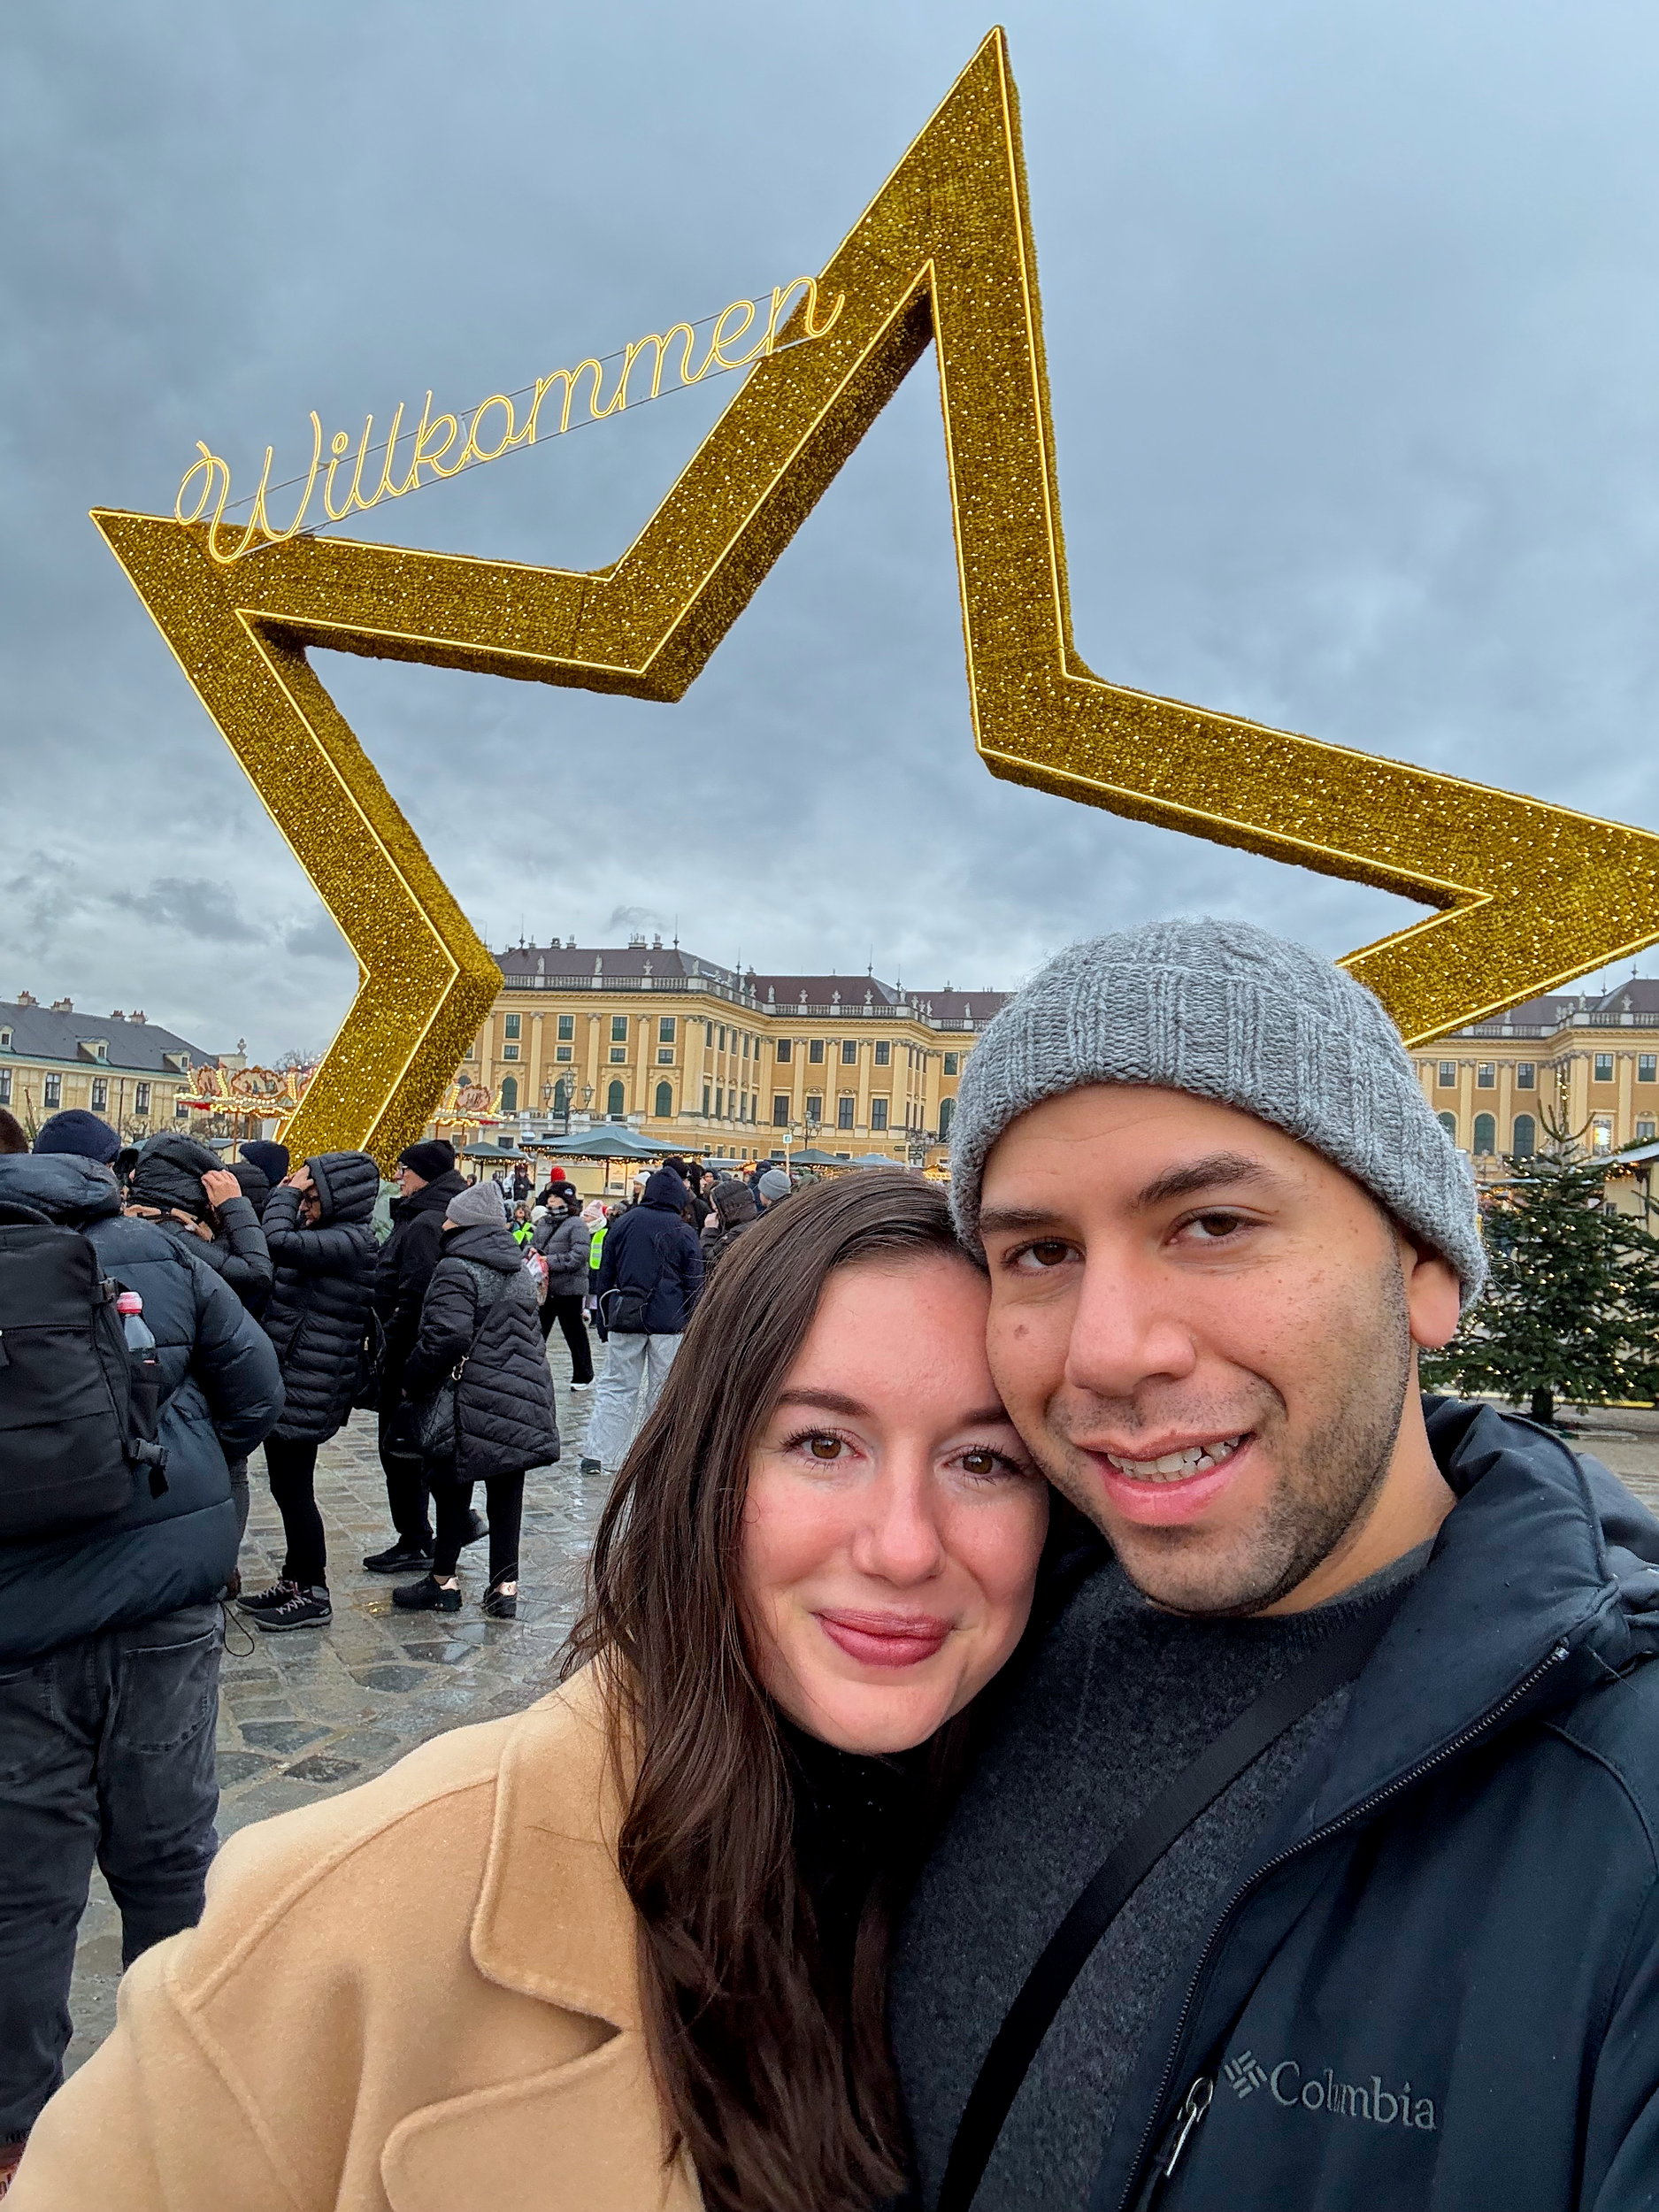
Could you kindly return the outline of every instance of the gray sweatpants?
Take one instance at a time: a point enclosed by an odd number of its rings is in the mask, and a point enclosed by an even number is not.
[[[604,1368],[599,1377],[583,1456],[596,1461],[608,1471],[618,1469],[639,1429],[655,1404],[682,1340],[679,1334],[627,1334],[612,1331],[608,1340]]]

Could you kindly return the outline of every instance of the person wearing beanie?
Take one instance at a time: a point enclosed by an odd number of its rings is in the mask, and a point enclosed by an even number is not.
[[[265,1178],[269,1187],[274,1190],[290,1173],[290,1158],[288,1148],[273,1141],[254,1140],[242,1141],[239,1147],[240,1157],[257,1167]]]
[[[1486,1270],[1471,1174],[1427,1104],[1393,1021],[1358,980],[1307,949],[1241,921],[1162,921],[1078,945],[1049,963],[991,1022],[967,1062],[951,1133],[952,1203],[961,1237],[989,1274],[989,1363],[1007,1410],[1043,1473],[1094,1533],[1061,1557],[999,1711],[912,1896],[895,1955],[889,2016],[925,2208],[1179,2204],[1182,2212],[1330,2212],[1507,2204],[1558,2212],[1639,2201],[1659,2158],[1659,1865],[1654,1855],[1659,1656],[1659,1526],[1599,1464],[1501,1408],[1422,1395],[1416,1367],[1477,1305]]]
[[[389,1575],[419,1572],[432,1564],[434,1539],[426,1473],[420,1455],[409,1447],[403,1408],[403,1366],[413,1347],[426,1292],[440,1256],[445,1208],[464,1186],[451,1143],[436,1138],[413,1142],[399,1155],[396,1170],[399,1195],[391,1202],[391,1233],[379,1248],[374,1281],[374,1307],[380,1335],[380,1357],[371,1398],[378,1420],[378,1444],[394,1533],[391,1544],[373,1550],[362,1560],[367,1572]],[[474,1515],[472,1540],[485,1533],[483,1520]]]
[[[111,1163],[122,1148],[118,1133],[98,1117],[81,1109],[70,1109],[51,1116],[38,1130],[32,1149],[35,1155],[67,1154],[88,1158],[105,1166]]]
[[[403,1385],[417,1409],[453,1377],[451,1433],[426,1463],[437,1523],[432,1566],[418,1581],[394,1588],[394,1604],[409,1610],[457,1611],[462,1602],[457,1570],[461,1549],[472,1540],[472,1496],[477,1481],[485,1485],[488,1513],[489,1578],[481,1603],[488,1617],[516,1617],[523,1495],[526,1471],[556,1463],[561,1454],[552,1384],[531,1275],[508,1225],[501,1187],[489,1179],[450,1194],[442,1218],[442,1250],[426,1288],[415,1342],[403,1365]]]
[[[773,1164],[761,1171],[755,1179],[754,1188],[762,1210],[767,1211],[789,1195],[794,1187],[787,1170]]]

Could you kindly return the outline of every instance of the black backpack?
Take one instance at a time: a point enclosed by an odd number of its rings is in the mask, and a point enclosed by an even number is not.
[[[162,1372],[156,1352],[129,1353],[116,1302],[119,1286],[104,1276],[96,1251],[86,1236],[55,1225],[27,1205],[0,1202],[0,1541],[33,1540],[65,1532],[122,1510],[132,1500],[135,1479],[143,1472],[155,1496],[165,1490],[165,1451],[157,1441]]]

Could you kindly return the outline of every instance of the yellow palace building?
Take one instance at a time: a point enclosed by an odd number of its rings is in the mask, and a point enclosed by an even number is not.
[[[978,1035],[1008,995],[990,989],[915,989],[864,974],[782,975],[738,970],[639,935],[624,947],[518,946],[498,955],[503,987],[457,1077],[488,1092],[500,1118],[526,1133],[618,1125],[700,1154],[750,1156],[806,1147],[857,1158],[874,1155],[928,1164],[942,1157],[960,1072]]]

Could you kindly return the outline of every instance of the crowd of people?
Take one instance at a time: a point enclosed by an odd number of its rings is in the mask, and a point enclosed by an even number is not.
[[[19,2212],[375,2212],[445,2201],[563,2212],[1635,2212],[1659,2200],[1659,1526],[1597,1463],[1500,1407],[1424,1396],[1416,1363],[1478,1307],[1486,1269],[1472,1184],[1380,1005],[1342,970],[1247,923],[1150,924],[1063,953],[987,1026],[960,1085],[949,1196],[918,1174],[871,1171],[794,1194],[665,1162],[609,1223],[572,1195],[467,1186],[431,1143],[404,1154],[390,1240],[373,1248],[363,1155],[257,1163],[269,1190],[192,1194],[134,1161],[122,1185],[76,1128],[0,1164],[0,1344],[14,1321],[13,1255],[72,1228],[154,1328],[166,1488],[143,1478],[114,1522],[0,1545],[0,2139],[29,2137],[12,2185]],[[289,1562],[267,1616],[326,1589],[309,1484],[317,1446],[355,1402],[376,1404],[397,1537],[380,1571],[426,1568],[399,1600],[454,1610],[473,1485],[489,1508],[491,1610],[511,1597],[522,1470],[554,1455],[547,1332],[588,1322],[604,1349],[580,1464],[614,1476],[559,1681],[524,1713],[440,1735],[369,1784],[239,1832],[211,1867],[211,1761],[195,1747],[193,1815],[156,1805],[154,1758],[210,1737],[217,1594],[235,1562],[234,1459],[273,1435]],[[114,2034],[38,2112],[61,2054],[69,1948],[95,1852],[122,1907],[131,1965]]]

